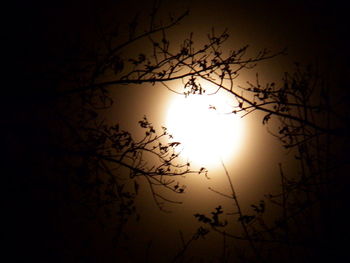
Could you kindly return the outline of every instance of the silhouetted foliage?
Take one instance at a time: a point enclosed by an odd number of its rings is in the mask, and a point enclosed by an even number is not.
[[[293,74],[286,73],[280,85],[273,83],[262,86],[257,77],[256,84],[248,83],[248,87],[242,88],[244,92],[253,93],[253,99],[243,101],[248,105],[244,107],[243,103],[234,111],[249,114],[258,110],[266,112],[262,123],[267,126],[271,121],[271,117],[277,117],[280,127],[270,129],[270,133],[279,139],[283,146],[294,155],[298,168],[296,172],[284,171],[282,164],[279,164],[281,183],[280,193],[265,194],[265,200],[261,200],[258,205],[251,205],[254,214],[242,214],[233,186],[227,172],[232,194],[223,193],[210,189],[220,195],[231,199],[237,208],[235,212],[229,214],[237,215],[237,219],[242,226],[242,235],[230,234],[236,226],[235,221],[229,221],[226,229],[220,229],[213,225],[208,217],[195,215],[200,222],[211,225],[213,230],[225,236],[238,240],[247,240],[256,257],[255,259],[245,257],[243,261],[255,262],[278,262],[282,260],[290,262],[314,262],[322,258],[330,260],[347,258],[344,246],[348,239],[348,235],[344,233],[345,221],[345,213],[341,212],[348,202],[346,191],[343,186],[348,180],[343,174],[348,172],[347,155],[348,136],[347,132],[348,126],[347,109],[346,105],[337,103],[335,94],[330,94],[332,85],[338,84],[325,81],[326,72],[322,75],[309,66],[304,68],[297,63],[296,70]],[[271,245],[280,251],[271,254]],[[265,203],[268,203],[272,213],[267,213]],[[341,109],[340,113],[334,108]],[[234,94],[231,90],[227,92]]]
[[[346,230],[347,218],[344,210],[348,204],[346,184],[348,169],[347,158],[338,150],[348,146],[347,130],[349,122],[347,107],[337,107],[332,97],[330,83],[314,67],[297,65],[294,73],[285,73],[281,82],[273,82],[262,85],[257,74],[255,83],[247,82],[246,86],[236,86],[235,81],[243,71],[253,69],[257,63],[285,53],[285,51],[273,52],[263,50],[252,57],[247,55],[248,45],[236,50],[225,49],[229,36],[228,30],[218,33],[213,29],[208,35],[206,43],[196,45],[193,32],[178,46],[174,46],[169,39],[168,31],[179,24],[188,14],[188,11],[176,17],[170,16],[166,22],[161,23],[157,21],[159,7],[157,1],[151,10],[149,24],[141,29],[137,14],[129,23],[127,36],[120,34],[116,27],[108,32],[101,30],[102,41],[90,46],[78,41],[66,50],[64,62],[53,63],[47,66],[41,85],[33,81],[32,86],[40,86],[39,92],[44,98],[41,107],[34,112],[44,114],[47,124],[44,137],[36,133],[35,138],[46,139],[49,145],[42,154],[45,161],[44,175],[32,181],[32,185],[42,182],[41,191],[30,190],[30,194],[54,196],[43,205],[50,206],[50,221],[56,214],[65,213],[63,226],[55,221],[57,229],[64,228],[65,221],[74,221],[67,232],[91,219],[104,228],[113,228],[113,239],[119,246],[122,238],[128,238],[123,228],[131,217],[140,218],[135,202],[140,190],[142,178],[147,184],[155,204],[163,211],[167,211],[166,204],[181,202],[168,197],[167,193],[184,194],[186,187],[177,179],[188,174],[208,175],[207,169],[192,170],[190,164],[180,162],[177,147],[182,143],[174,140],[165,127],[159,132],[146,116],[138,122],[143,134],[142,139],[135,139],[131,131],[126,131],[117,123],[107,122],[103,116],[104,111],[110,109],[117,98],[113,97],[112,89],[133,85],[161,85],[180,96],[209,95],[222,91],[232,96],[232,113],[245,115],[263,111],[262,124],[268,127],[274,120],[279,123],[277,130],[273,127],[268,131],[281,141],[282,145],[294,155],[299,166],[296,172],[285,172],[280,163],[281,190],[276,193],[266,194],[265,199],[251,205],[248,213],[241,205],[228,172],[223,164],[230,189],[230,194],[208,189],[232,201],[234,210],[227,212],[218,204],[209,216],[196,211],[194,215],[202,226],[185,242],[181,232],[182,249],[173,258],[174,262],[183,262],[192,243],[202,238],[209,239],[212,232],[222,235],[224,239],[223,261],[237,258],[244,262],[274,262],[289,261],[300,262],[300,256],[306,263],[324,257],[330,260],[344,255],[338,251],[348,239]],[[84,260],[70,251],[71,247],[63,242],[71,238],[62,237],[62,258],[66,257],[75,262]],[[242,249],[230,258],[226,249],[228,238],[243,245]],[[141,41],[145,44],[145,49],[140,52],[132,49],[133,45]],[[177,81],[183,82],[183,90],[174,89],[171,85]],[[203,83],[208,83],[215,89],[208,91]],[[339,249],[328,253],[327,248],[335,249],[339,244]],[[252,251],[246,253],[246,247]]]
[[[132,180],[141,176],[146,178],[156,204],[163,210],[163,202],[181,203],[170,199],[158,192],[159,186],[180,194],[184,192],[185,187],[179,184],[174,177],[192,173],[197,173],[207,175],[207,170],[203,167],[198,171],[191,171],[189,163],[181,164],[177,162],[178,153],[174,149],[181,143],[162,139],[172,139],[164,127],[162,134],[157,135],[155,129],[149,121],[145,118],[139,122],[141,128],[145,130],[145,137],[139,141],[135,141],[129,132],[121,130],[118,124],[106,124],[104,120],[99,117],[103,110],[109,109],[113,105],[114,99],[110,92],[112,88],[116,88],[122,85],[160,84],[172,91],[185,96],[206,94],[206,90],[199,81],[205,80],[218,85],[218,89],[222,88],[226,80],[230,78],[231,90],[233,86],[232,80],[238,77],[241,70],[254,67],[256,62],[272,58],[281,53],[271,53],[265,50],[250,58],[245,56],[248,46],[228,52],[222,50],[222,46],[227,40],[229,36],[226,31],[218,35],[213,30],[208,36],[207,43],[200,47],[194,46],[193,34],[183,41],[180,47],[172,47],[167,37],[167,30],[177,25],[188,13],[188,11],[176,18],[170,17],[167,23],[159,25],[155,22],[158,6],[154,5],[149,26],[145,31],[138,30],[137,17],[130,25],[130,33],[126,39],[112,33],[104,33],[104,41],[99,49],[88,50],[80,52],[68,67],[63,69],[61,82],[65,83],[59,87],[53,100],[57,101],[62,132],[62,136],[58,141],[60,152],[77,158],[78,167],[94,167],[91,169],[83,168],[88,175],[82,176],[81,170],[77,175],[83,180],[82,185],[86,184],[87,178],[91,177],[97,178],[92,185],[96,188],[91,195],[84,187],[87,197],[82,200],[97,199],[89,203],[97,204],[97,208],[101,210],[104,202],[112,203],[117,201],[119,195],[123,198],[127,195],[131,208],[133,199],[137,193],[138,184],[134,182],[134,192],[129,190],[120,195],[116,189],[120,189],[119,176],[124,179],[125,173],[129,173],[128,179]],[[149,41],[151,49],[149,53],[140,53],[135,56],[125,57],[124,50],[139,41]],[[184,84],[184,92],[178,92],[168,86],[177,80],[181,80]],[[118,167],[122,167],[123,175],[113,172]],[[122,209],[127,215],[132,212]],[[80,158],[85,159],[82,165]],[[103,181],[105,177],[110,179]]]

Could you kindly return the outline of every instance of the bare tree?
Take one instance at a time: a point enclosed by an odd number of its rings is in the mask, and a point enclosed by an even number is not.
[[[162,85],[171,91],[183,96],[208,93],[201,84],[202,80],[215,84],[218,90],[226,87],[229,79],[230,90],[233,90],[233,81],[242,70],[253,68],[257,62],[272,58],[284,52],[272,53],[264,50],[252,57],[245,56],[248,46],[227,52],[221,49],[229,37],[227,31],[217,35],[213,30],[207,37],[207,43],[200,47],[195,45],[192,32],[178,47],[173,47],[167,37],[167,31],[178,24],[189,13],[187,12],[175,18],[171,17],[165,24],[157,24],[156,19],[158,6],[155,5],[151,13],[149,26],[143,31],[137,28],[137,18],[130,23],[129,33],[125,41],[118,35],[104,32],[101,47],[90,50],[81,50],[75,54],[66,66],[60,68],[60,77],[54,92],[49,92],[49,99],[56,104],[53,112],[55,119],[51,128],[55,134],[53,145],[56,171],[59,179],[62,172],[69,175],[64,183],[66,190],[65,198],[74,212],[78,206],[84,215],[99,221],[100,225],[104,227],[111,218],[117,218],[117,229],[114,236],[117,243],[123,232],[123,227],[131,216],[139,217],[134,204],[140,185],[137,178],[143,177],[149,186],[155,203],[161,210],[166,211],[164,203],[182,203],[166,196],[164,190],[180,194],[186,190],[175,177],[196,173],[207,175],[207,171],[204,167],[197,171],[190,170],[190,163],[178,163],[179,152],[175,149],[181,142],[173,141],[171,136],[164,127],[161,133],[157,133],[153,125],[145,118],[139,122],[140,126],[145,131],[143,139],[135,140],[130,132],[122,130],[117,123],[109,124],[99,114],[113,106],[114,100],[111,90],[120,86],[150,84]],[[139,40],[150,44],[150,53],[125,56],[123,52]],[[185,86],[183,91],[173,90],[172,83],[181,80]],[[194,240],[198,239],[198,234]]]
[[[145,136],[137,141],[129,131],[125,131],[116,123],[107,123],[101,116],[103,111],[112,107],[114,100],[111,90],[123,86],[151,84],[160,85],[183,96],[214,94],[221,90],[233,96],[232,114],[264,112],[263,124],[269,124],[271,118],[276,117],[280,124],[279,130],[270,132],[278,137],[287,149],[297,149],[296,157],[300,165],[300,174],[288,176],[280,164],[281,191],[276,194],[267,195],[265,200],[251,206],[252,214],[244,214],[227,170],[226,175],[232,193],[217,193],[233,201],[235,209],[231,214],[234,219],[227,222],[221,219],[224,214],[222,207],[218,205],[210,217],[197,212],[194,217],[209,227],[198,229],[188,242],[183,241],[183,249],[175,256],[174,261],[183,260],[191,243],[200,237],[207,236],[209,229],[216,231],[226,238],[247,242],[254,256],[242,257],[243,261],[271,262],[292,255],[296,251],[313,259],[318,248],[329,243],[315,243],[318,239],[337,238],[340,230],[336,228],[338,234],[333,236],[333,227],[337,222],[337,209],[332,208],[337,186],[342,183],[340,163],[345,160],[334,156],[330,145],[334,137],[342,137],[347,131],[338,125],[348,122],[347,116],[335,110],[330,102],[330,91],[318,73],[309,68],[304,71],[298,67],[293,75],[286,73],[282,83],[261,84],[257,74],[256,83],[248,82],[246,87],[236,87],[235,81],[243,71],[253,69],[257,63],[285,53],[263,50],[252,56],[247,55],[248,45],[236,50],[225,49],[229,36],[228,31],[217,33],[213,30],[208,34],[206,44],[196,45],[192,32],[179,46],[173,46],[169,38],[169,31],[187,17],[188,11],[161,24],[157,19],[159,6],[156,4],[151,11],[149,25],[145,28],[139,28],[137,15],[130,23],[127,37],[123,38],[115,32],[103,32],[99,47],[85,50],[81,47],[64,66],[58,65],[59,72],[48,72],[48,76],[54,76],[54,91],[50,90],[46,99],[56,105],[50,112],[54,117],[49,129],[53,139],[51,145],[55,174],[65,195],[63,199],[74,209],[78,206],[86,215],[99,220],[102,226],[106,224],[101,218],[118,218],[114,240],[118,241],[130,216],[137,214],[134,203],[140,186],[137,179],[143,177],[150,188],[153,199],[160,209],[166,210],[164,203],[181,203],[168,197],[163,190],[180,194],[185,191],[185,186],[179,184],[178,177],[194,173],[207,174],[205,167],[196,172],[190,168],[190,163],[178,162],[179,152],[175,149],[181,142],[174,141],[164,126],[160,134],[146,117],[138,122]],[[126,50],[139,41],[149,45],[149,51],[130,55]],[[266,202],[276,204],[280,209],[274,221],[266,219]],[[242,235],[230,234],[230,227],[237,222],[239,223]],[[270,256],[269,251],[277,248],[290,254]],[[172,84],[182,80],[183,90],[174,89]],[[210,83],[216,89],[208,91],[202,83]],[[334,117],[340,120],[333,124]],[[314,95],[321,92],[320,97]]]
[[[166,23],[156,24],[158,5],[155,5],[151,12],[149,26],[143,31],[137,28],[137,20],[131,21],[128,36],[125,40],[120,39],[119,35],[104,33],[101,48],[94,50],[79,53],[62,74],[61,83],[52,98],[56,101],[59,109],[58,117],[63,136],[58,140],[58,145],[67,145],[67,150],[59,146],[61,153],[66,152],[97,163],[100,172],[112,175],[111,167],[121,166],[130,171],[130,179],[142,175],[148,180],[155,201],[161,207],[160,198],[164,201],[172,201],[154,191],[155,184],[159,184],[168,189],[181,194],[185,190],[172,178],[192,173],[207,173],[205,168],[195,171],[190,170],[190,163],[180,164],[176,162],[178,155],[173,149],[182,142],[160,142],[164,137],[171,137],[164,128],[161,134],[157,135],[154,128],[146,118],[140,121],[140,127],[146,129],[145,136],[141,141],[135,141],[129,132],[119,130],[118,124],[107,124],[99,118],[99,113],[111,107],[114,101],[110,91],[114,88],[127,85],[157,84],[162,85],[172,91],[184,96],[207,93],[205,89],[199,81],[204,80],[215,84],[218,90],[225,87],[227,78],[233,90],[233,80],[239,76],[240,71],[253,68],[257,62],[273,58],[283,52],[273,53],[264,50],[252,57],[245,57],[248,46],[227,52],[222,50],[222,46],[227,40],[229,36],[226,31],[218,35],[213,31],[209,34],[207,43],[200,47],[194,45],[193,34],[183,41],[179,47],[172,47],[167,37],[167,31],[178,24],[189,12],[176,17],[170,17]],[[140,53],[135,56],[127,57],[123,54],[124,50],[139,41],[149,42],[150,50],[148,54]],[[179,80],[184,83],[184,91],[177,91],[171,88],[171,84]],[[157,159],[156,163],[147,164],[145,158]]]
[[[345,175],[348,168],[346,155],[348,142],[346,131],[348,126],[347,109],[331,92],[331,87],[338,84],[326,81],[327,72],[322,74],[311,66],[303,67],[297,64],[294,74],[286,73],[281,84],[269,83],[265,85],[260,84],[258,77],[255,84],[248,82],[247,87],[239,87],[246,93],[252,93],[254,96],[240,95],[239,99],[248,97],[252,100],[242,99],[242,103],[233,111],[248,114],[259,110],[267,113],[263,118],[262,123],[267,125],[271,122],[270,118],[276,116],[279,124],[278,128],[269,129],[270,133],[279,139],[284,147],[293,154],[298,168],[296,172],[285,171],[282,164],[279,164],[281,183],[280,191],[276,193],[267,193],[264,199],[255,204],[251,205],[251,213],[243,213],[228,172],[223,164],[231,190],[230,194],[222,193],[210,188],[213,191],[224,197],[232,200],[234,209],[225,214],[232,216],[228,224],[220,205],[210,217],[203,214],[195,214],[196,218],[207,225],[216,232],[240,242],[247,242],[253,254],[247,257],[243,258],[243,262],[279,262],[284,259],[290,262],[314,262],[322,259],[337,260],[348,258],[344,249],[344,245],[348,237],[345,227],[346,216],[340,207],[345,207],[348,201],[346,190],[343,186],[348,180]],[[238,222],[242,228],[242,234],[238,236],[234,230]],[[230,94],[235,92],[224,87]],[[218,217],[220,213],[222,218],[220,224]],[[271,208],[270,212],[266,210],[266,206]]]

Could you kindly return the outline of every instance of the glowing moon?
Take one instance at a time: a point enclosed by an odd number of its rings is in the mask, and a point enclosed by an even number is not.
[[[168,129],[169,133],[173,135],[175,140],[181,142],[182,149],[181,156],[189,160],[192,164],[208,168],[212,168],[221,165],[221,160],[227,162],[231,161],[241,148],[243,137],[243,122],[241,118],[234,114],[226,114],[232,111],[229,100],[223,96],[217,95],[212,95],[208,96],[202,95],[192,95],[186,98],[183,96],[178,96],[171,102],[167,113],[166,126]]]

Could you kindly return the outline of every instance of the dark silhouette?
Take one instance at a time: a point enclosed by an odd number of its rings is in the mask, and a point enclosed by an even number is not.
[[[297,63],[295,72],[291,74],[287,73],[279,86],[273,83],[262,85],[257,78],[256,84],[248,83],[247,87],[239,87],[246,93],[253,93],[253,96],[239,95],[243,102],[233,111],[248,114],[258,110],[268,113],[263,118],[262,123],[268,126],[272,117],[277,117],[279,126],[270,129],[270,133],[281,141],[282,145],[293,154],[298,166],[294,172],[284,170],[283,165],[279,164],[281,183],[281,188],[279,192],[266,194],[264,199],[258,204],[251,205],[251,214],[243,214],[228,173],[226,169],[228,181],[231,186],[231,194],[223,193],[210,189],[222,196],[231,199],[236,208],[233,212],[235,219],[224,225],[214,225],[209,218],[201,214],[195,214],[199,221],[205,223],[214,231],[233,239],[242,244],[242,240],[247,241],[254,255],[244,257],[243,261],[252,262],[315,262],[323,260],[342,260],[349,258],[345,247],[348,242],[348,232],[347,227],[348,215],[341,209],[347,206],[349,199],[346,188],[349,180],[347,175],[349,168],[348,157],[349,141],[348,132],[349,122],[347,105],[337,98],[338,94],[330,94],[339,83],[334,78],[332,83],[326,81],[329,72],[320,73],[310,66],[304,68]],[[237,226],[238,221],[242,227],[242,235],[230,234]],[[270,211],[265,209],[265,203],[269,203]],[[228,93],[235,94],[230,88]],[[274,252],[270,253],[273,247]]]
[[[276,193],[270,193],[249,208],[251,212],[242,207],[224,163],[230,194],[222,193],[211,188],[210,190],[232,201],[234,210],[227,213],[219,203],[210,216],[193,211],[200,224],[192,237],[187,240],[180,234],[183,247],[178,251],[171,251],[174,262],[186,262],[192,244],[202,238],[210,239],[215,233],[223,237],[223,253],[217,256],[222,263],[237,259],[243,262],[314,262],[321,259],[338,260],[345,258],[348,239],[346,208],[348,204],[347,188],[349,163],[346,154],[349,146],[348,133],[349,117],[346,98],[332,93],[334,86],[347,85],[341,78],[331,81],[333,72],[317,71],[314,67],[297,65],[294,73],[286,73],[281,82],[261,84],[257,75],[255,83],[247,82],[246,86],[237,87],[234,82],[243,71],[253,69],[257,63],[283,55],[285,51],[271,52],[263,49],[254,56],[247,56],[248,45],[232,51],[223,48],[229,37],[228,30],[217,34],[213,28],[204,44],[196,44],[192,33],[177,47],[172,46],[168,32],[184,20],[188,12],[175,16],[169,16],[165,22],[158,22],[160,4],[156,1],[151,9],[148,23],[140,21],[138,15],[128,20],[128,32],[120,32],[117,27],[101,25],[97,14],[92,23],[96,31],[87,36],[80,35],[81,27],[77,26],[79,34],[72,27],[75,14],[62,20],[49,20],[50,16],[62,16],[60,12],[38,5],[32,15],[37,18],[25,25],[28,42],[23,49],[21,37],[16,36],[14,47],[18,55],[13,61],[17,68],[21,68],[21,77],[16,84],[19,88],[5,94],[4,104],[9,111],[2,128],[5,133],[6,169],[10,171],[6,176],[7,196],[12,201],[6,209],[10,217],[6,234],[13,261],[58,262],[107,262],[132,260],[123,254],[123,241],[128,240],[127,223],[131,220],[141,220],[135,204],[140,188],[139,178],[144,178],[155,203],[162,211],[168,212],[167,204],[182,204],[172,195],[185,193],[185,187],[177,179],[183,175],[200,174],[207,176],[207,169],[192,170],[190,163],[181,163],[177,149],[181,142],[174,141],[165,127],[159,133],[146,117],[139,121],[139,128],[145,133],[141,140],[134,139],[133,131],[125,131],[118,124],[105,121],[102,114],[114,104],[113,89],[132,85],[157,84],[182,96],[209,95],[202,83],[206,82],[217,88],[214,93],[220,90],[233,95],[232,114],[265,112],[262,122],[281,143],[294,154],[299,166],[295,171],[285,171],[280,163],[281,190]],[[174,89],[172,85],[177,79],[183,82],[183,90]],[[146,46],[142,51],[132,48],[141,41]],[[12,82],[18,78],[18,71],[9,76]],[[43,20],[51,21],[38,30]],[[152,257],[148,243],[147,258]],[[273,120],[279,123],[278,127],[270,125]],[[30,18],[23,10],[23,18]],[[216,110],[215,105],[210,105],[211,110]],[[99,238],[103,234],[109,238]]]

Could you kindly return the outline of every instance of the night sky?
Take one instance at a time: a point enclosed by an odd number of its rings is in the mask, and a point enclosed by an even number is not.
[[[168,113],[171,103],[180,96],[159,83],[128,83],[106,86],[109,106],[94,108],[89,91],[76,91],[95,83],[112,81],[122,73],[132,70],[133,59],[140,59],[140,54],[152,54],[152,40],[165,38],[161,31],[126,45],[118,51],[116,59],[105,72],[94,70],[101,61],[98,55],[124,43],[148,29],[153,1],[24,1],[16,0],[2,8],[7,20],[3,22],[5,70],[1,99],[4,112],[1,127],[5,144],[3,176],[5,180],[4,205],[2,212],[6,246],[4,262],[280,262],[317,262],[321,259],[338,262],[348,259],[348,193],[349,139],[348,79],[349,72],[348,7],[340,1],[183,1],[161,1],[154,23],[165,23],[170,16],[177,17],[189,10],[188,14],[176,25],[164,31],[174,50],[193,32],[194,47],[203,46],[208,40],[207,35],[214,31],[218,34],[227,29],[229,37],[222,47],[224,53],[249,45],[246,56],[251,57],[265,48],[275,53],[285,50],[281,55],[259,62],[253,69],[243,69],[233,85],[240,95],[240,88],[256,81],[257,72],[261,82],[282,85],[285,72],[296,72],[298,65],[316,68],[314,92],[303,105],[317,103],[327,91],[328,104],[313,117],[309,116],[301,123],[307,125],[308,121],[330,129],[317,131],[298,145],[286,148],[272,133],[282,135],[279,119],[272,117],[265,126],[263,120],[266,113],[257,110],[241,118],[243,130],[239,148],[234,155],[223,157],[224,162],[208,167],[208,173],[195,173],[176,177],[170,188],[150,185],[145,175],[120,164],[122,159],[109,160],[103,173],[97,152],[103,143],[91,135],[90,127],[98,127],[96,134],[108,133],[98,123],[109,126],[118,124],[118,131],[128,131],[135,141],[143,139],[145,130],[141,121],[144,115],[158,133],[169,123]],[[110,172],[116,174],[117,186],[112,189],[114,201],[107,203],[107,181]],[[247,234],[241,222],[253,232],[254,225],[264,233],[244,240],[229,237]],[[167,83],[172,90],[182,93],[184,84],[181,79]],[[145,154],[141,157],[153,168],[160,160]],[[92,89],[100,104],[105,93],[98,89]],[[195,161],[191,169],[198,171],[207,164]],[[175,141],[177,129],[183,128],[177,119],[173,129]],[[147,170],[142,164],[131,161],[127,164]],[[235,197],[239,198],[240,221],[235,214],[238,208]],[[280,209],[286,206],[284,197],[291,201],[285,213]],[[204,236],[195,235],[199,229],[209,230]],[[228,198],[221,193],[230,193],[234,187],[235,196]],[[320,181],[315,182],[302,178],[305,174]],[[127,137],[116,137],[115,147]],[[223,92],[225,99],[235,101],[233,96]],[[191,156],[180,159],[181,163],[191,162]],[[117,67],[122,59],[124,64],[121,72]],[[281,200],[281,205],[275,205],[271,200]],[[271,198],[280,192],[289,194]],[[201,135],[201,129],[190,131]],[[298,130],[300,136],[310,136]],[[158,201],[164,203],[160,209]]]

